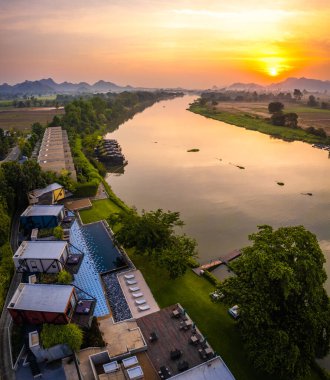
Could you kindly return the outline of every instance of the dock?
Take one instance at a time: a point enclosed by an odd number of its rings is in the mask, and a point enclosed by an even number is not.
[[[201,271],[205,271],[206,270],[211,271],[217,267],[221,265],[228,265],[229,262],[235,259],[241,255],[241,250],[237,249],[236,249],[219,258],[214,259],[196,268],[191,269],[199,276],[201,275]]]

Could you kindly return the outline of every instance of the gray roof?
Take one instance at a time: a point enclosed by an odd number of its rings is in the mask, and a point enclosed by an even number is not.
[[[23,216],[58,216],[59,213],[64,209],[64,205],[33,205],[33,206],[26,207],[28,208],[20,215]]]
[[[57,183],[53,183],[42,189],[36,189],[31,191],[30,194],[36,197],[39,197],[46,193],[59,189],[63,188],[63,186]]]
[[[190,369],[184,372],[177,374],[170,379],[181,380],[220,380],[218,379],[225,380],[236,380],[228,368],[222,360],[221,357],[218,356],[208,361]]]
[[[17,257],[27,259],[59,259],[61,256],[64,250],[68,244],[66,241],[58,241],[24,241],[20,246],[15,253],[14,257],[17,258]]]
[[[74,287],[70,285],[39,284],[25,284],[21,283],[17,289],[9,304],[8,308],[23,310],[53,312],[57,312],[61,313],[65,312],[72,292]]]

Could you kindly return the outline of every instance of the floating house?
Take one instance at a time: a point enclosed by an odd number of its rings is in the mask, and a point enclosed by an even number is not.
[[[14,264],[17,272],[30,272],[53,273],[57,273],[64,269],[66,262],[71,259],[72,261],[72,255],[70,255],[69,246],[66,241],[39,241],[24,241],[17,250],[13,257]],[[79,261],[79,255],[74,255],[77,259]]]
[[[70,285],[40,284],[20,283],[7,308],[15,323],[20,324],[28,323],[36,325],[45,323],[60,324],[66,324],[73,322],[83,326],[89,326],[91,322],[95,306],[95,299],[84,292],[87,297],[82,299],[82,290],[79,298],[75,287]]]
[[[37,189],[33,190],[28,193],[28,200],[30,205],[36,204],[40,204],[49,205],[57,203],[60,200],[65,198],[66,196],[65,190],[63,186],[57,183],[53,183],[42,189]]]
[[[26,229],[30,229],[39,228],[39,229],[46,228],[52,228],[57,226],[61,223],[65,216],[65,210],[63,205],[33,205],[35,206],[30,206],[21,214],[20,219],[20,223],[22,227]]]

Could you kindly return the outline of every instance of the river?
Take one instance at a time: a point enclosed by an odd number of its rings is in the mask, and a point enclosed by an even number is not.
[[[248,244],[248,235],[257,230],[257,225],[268,224],[276,227],[294,225],[303,225],[316,235],[327,258],[326,269],[330,275],[330,161],[328,153],[301,142],[285,142],[254,131],[250,131],[192,113],[185,110],[195,97],[186,96],[158,103],[147,109],[122,125],[106,137],[117,139],[128,162],[123,175],[108,173],[107,180],[117,195],[129,205],[148,210],[160,208],[173,211],[179,211],[185,223],[183,231],[197,240],[200,261],[205,262]],[[186,152],[194,148],[200,152]],[[326,287],[330,292],[330,280]],[[279,186],[277,182],[283,182],[284,186]],[[312,192],[313,196],[305,195]]]

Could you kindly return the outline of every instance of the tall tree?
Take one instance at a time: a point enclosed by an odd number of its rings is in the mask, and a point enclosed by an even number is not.
[[[143,210],[141,217],[133,210],[124,213],[114,214],[108,220],[110,225],[120,227],[115,234],[115,239],[126,248],[134,248],[136,253],[142,255],[148,255],[150,259],[162,267],[166,268],[171,278],[175,278],[185,273],[191,259],[197,256],[196,247],[196,241],[184,235],[175,235],[175,228],[183,225],[178,212],[167,212],[160,209],[154,211],[146,212]]]
[[[280,113],[281,113],[284,107],[283,103],[279,102],[271,102],[270,104],[269,102],[268,109],[269,113],[273,114]]]
[[[293,94],[294,98],[298,101],[300,101],[303,95],[303,94],[300,89],[294,89],[294,93]]]
[[[250,357],[257,368],[284,378],[299,379],[309,373],[311,365],[316,357],[323,357],[329,351],[330,323],[330,310],[329,299],[323,287],[326,277],[323,267],[325,260],[316,238],[313,234],[301,226],[295,227],[285,227],[274,230],[269,226],[260,226],[258,232],[249,237],[253,245],[243,249],[242,256],[231,265],[237,276],[227,279],[219,287],[230,306],[234,303],[239,305],[240,313],[239,327]]]

